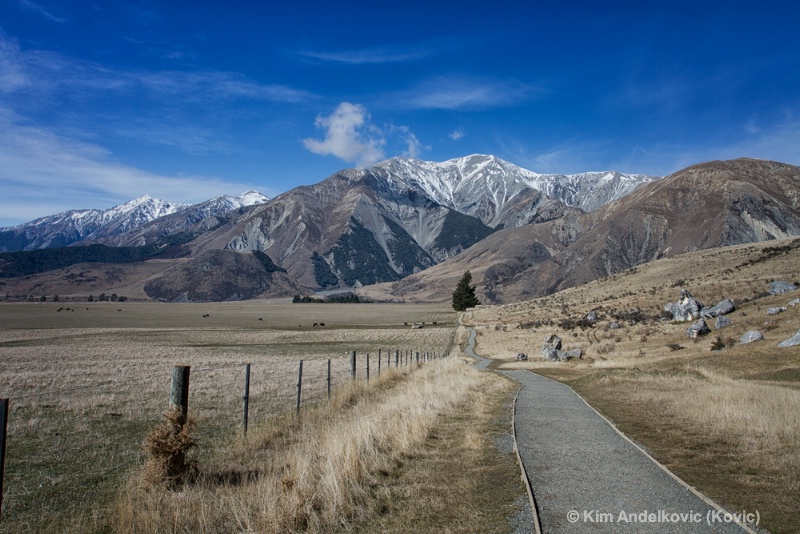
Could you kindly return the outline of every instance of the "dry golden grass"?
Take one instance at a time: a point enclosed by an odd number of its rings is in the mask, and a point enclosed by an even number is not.
[[[778,348],[776,344],[800,331],[800,305],[775,316],[765,314],[768,307],[784,306],[800,292],[765,297],[771,280],[800,281],[800,249],[795,239],[693,253],[652,263],[605,279],[530,302],[480,308],[465,315],[464,321],[479,330],[478,353],[498,357],[498,367],[530,369],[570,384],[592,404],[685,480],[731,509],[760,511],[763,526],[774,532],[800,532],[800,467],[800,348]],[[732,325],[695,341],[685,335],[688,324],[659,319],[664,303],[677,301],[681,288],[686,288],[703,303],[711,306],[726,297],[735,300],[738,310],[729,315]],[[582,360],[552,363],[541,360],[541,343],[550,332],[561,336],[565,349],[581,348],[585,354]],[[602,318],[594,327],[564,327],[595,309]],[[610,330],[609,323],[633,309],[650,318],[640,322],[616,319],[622,328]],[[748,330],[761,330],[766,340],[740,346],[737,341]],[[530,362],[513,362],[518,351],[529,354]],[[710,351],[717,338],[726,346],[724,351]]]
[[[145,460],[139,446],[167,408],[171,368],[178,364],[192,365],[189,410],[198,419],[196,461],[209,462],[217,453],[215,448],[241,433],[244,363],[251,363],[250,424],[254,426],[294,410],[299,359],[304,358],[303,406],[325,399],[327,358],[332,358],[332,387],[335,392],[349,382],[347,351],[354,350],[359,354],[358,377],[364,379],[364,357],[370,352],[372,377],[377,373],[376,352],[382,350],[384,372],[388,349],[444,352],[452,345],[455,314],[443,306],[367,305],[300,305],[253,301],[241,303],[172,305],[153,303],[72,303],[0,304],[0,397],[10,397],[9,430],[1,532],[79,532],[101,530],[108,524],[109,506],[132,470],[138,470]],[[414,331],[401,323],[425,321],[430,326]],[[311,326],[315,322],[326,322],[325,328]]]
[[[498,377],[479,373],[456,358],[429,363],[411,372],[393,371],[368,387],[362,382],[338,393],[334,401],[304,415],[301,421],[289,418],[257,429],[216,464],[201,467],[200,480],[177,491],[169,491],[144,484],[132,484],[120,502],[115,530],[121,532],[276,532],[299,531],[326,532],[351,529],[360,523],[377,521],[393,503],[397,489],[393,482],[409,457],[419,453],[440,430],[440,422],[474,405],[481,412],[480,401],[476,402],[478,389],[485,385],[508,392],[508,384]],[[461,439],[461,450],[472,448],[483,453],[489,447],[474,433]],[[439,500],[426,488],[409,488],[404,484],[406,493],[424,492],[423,508],[430,506],[428,499]],[[429,522],[416,523],[416,530],[433,531]],[[410,525],[392,527],[401,531]]]

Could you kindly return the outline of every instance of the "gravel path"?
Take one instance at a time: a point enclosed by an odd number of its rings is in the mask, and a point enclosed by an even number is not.
[[[500,371],[523,384],[517,398],[515,421],[517,445],[520,457],[531,485],[542,531],[546,533],[597,532],[644,533],[700,533],[755,532],[734,523],[731,517],[710,501],[692,490],[625,437],[567,386],[527,371]],[[478,360],[475,366],[484,369],[493,361],[474,354],[475,331],[471,330],[466,353]]]

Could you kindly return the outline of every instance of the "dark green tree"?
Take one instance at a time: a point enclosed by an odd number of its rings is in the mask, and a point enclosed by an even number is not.
[[[458,283],[456,288],[453,293],[452,304],[453,308],[457,311],[464,311],[468,308],[474,307],[480,303],[475,293],[476,286],[472,285],[471,286],[472,276],[468,269]]]

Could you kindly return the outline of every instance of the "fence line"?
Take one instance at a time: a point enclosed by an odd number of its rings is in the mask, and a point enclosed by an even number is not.
[[[194,376],[216,371],[225,371],[244,368],[245,376],[244,414],[242,420],[243,429],[246,435],[253,400],[267,400],[266,410],[274,409],[275,405],[283,404],[281,399],[291,399],[291,392],[282,392],[280,385],[267,377],[266,385],[254,399],[250,392],[251,380],[251,363],[214,366],[206,366],[192,370]],[[304,386],[321,385],[320,391],[310,390],[312,394],[306,396],[305,402],[312,402],[326,397],[330,400],[333,386],[332,359],[327,357],[324,377],[309,373],[303,374],[303,359],[299,361],[296,389],[295,412],[298,417],[301,413]],[[162,371],[122,380],[107,380],[90,384],[31,393],[14,397],[16,399],[25,399],[57,396],[71,392],[151,382],[165,376]],[[169,398],[169,404],[180,407],[185,420],[188,414],[190,365],[173,367]],[[0,518],[2,514],[5,471],[6,429],[9,423],[8,414],[9,399],[0,399]],[[402,352],[398,349],[386,351],[386,368],[390,371],[392,356],[394,356],[395,370],[421,364],[419,352],[415,352],[416,362],[410,357],[411,351],[405,349],[405,358],[401,358]],[[365,364],[361,378],[357,372],[357,353],[350,350],[350,380],[354,381],[363,378],[369,383],[370,377],[370,353],[362,357]],[[112,468],[96,472],[97,476],[105,476],[123,468],[123,463],[119,463]],[[378,377],[382,369],[382,351],[378,349]],[[23,436],[27,433],[24,427],[13,434],[12,439],[17,435]],[[11,473],[12,481],[22,477],[22,473]],[[208,410],[208,403],[199,403],[195,400],[194,405],[206,406],[202,410]],[[442,358],[448,356],[449,352],[440,353]],[[422,363],[428,362],[426,351]],[[346,384],[345,378],[340,384]],[[228,409],[222,409],[224,414]]]

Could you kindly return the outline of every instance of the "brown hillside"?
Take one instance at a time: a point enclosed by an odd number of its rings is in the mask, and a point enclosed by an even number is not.
[[[628,196],[587,214],[531,226],[509,229],[485,239],[451,260],[391,285],[370,290],[376,297],[387,293],[405,300],[446,300],[462,273],[468,269],[473,273],[480,297],[486,303],[511,302],[543,295],[596,280],[657,259],[693,251],[738,244],[758,242],[800,235],[800,168],[770,161],[740,159],[695,165],[661,180],[642,186]]]

